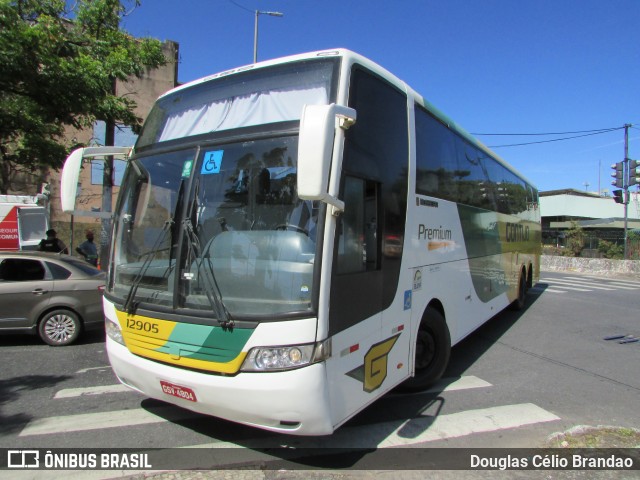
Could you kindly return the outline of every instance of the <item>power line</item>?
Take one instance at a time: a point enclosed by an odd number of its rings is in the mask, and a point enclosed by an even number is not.
[[[608,127],[610,128],[605,128],[590,130],[576,131],[560,132],[538,133],[471,133],[472,135],[483,136],[537,136],[560,135],[576,134],[591,133],[605,133],[611,131],[620,129],[625,127]]]
[[[585,133],[585,134],[559,138],[547,140],[543,140],[531,142],[516,143],[512,144],[494,145],[489,145],[488,148],[496,148],[509,147],[530,145],[547,143],[570,140],[571,139],[579,138],[597,135],[608,133],[619,130],[621,130],[625,127],[619,127],[603,130],[593,131],[593,133]],[[555,135],[553,134],[544,134],[547,135]]]
[[[240,4],[233,0],[228,0],[228,2],[244,10],[249,12],[254,13],[254,10],[252,10]]]

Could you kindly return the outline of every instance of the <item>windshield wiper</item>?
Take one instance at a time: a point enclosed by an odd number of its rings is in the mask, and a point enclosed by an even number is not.
[[[138,303],[134,301],[138,288],[156,255],[160,251],[159,247],[164,241],[170,228],[174,224],[173,219],[169,219],[165,223],[161,231],[158,235],[150,251],[145,253],[146,258],[139,270],[131,285],[124,304],[124,310],[129,314],[134,314]],[[167,269],[170,270],[170,264]]]
[[[203,269],[204,260],[198,236],[195,232],[190,219],[184,219],[183,224],[187,237],[189,250],[188,259],[193,258],[196,265],[196,270],[199,278],[205,279],[201,282],[208,300],[220,324],[226,328],[233,328],[234,322],[224,304],[222,299],[222,295],[216,280],[212,265],[207,265]]]

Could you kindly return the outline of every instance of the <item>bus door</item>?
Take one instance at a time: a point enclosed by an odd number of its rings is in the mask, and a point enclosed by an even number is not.
[[[381,183],[352,176],[345,176],[344,183],[345,210],[338,221],[334,249],[334,264],[331,284],[330,329],[329,333],[332,337],[332,356],[328,363],[334,425],[371,402],[408,375],[411,328],[411,284],[403,288],[399,273],[402,257],[401,240],[395,238],[380,221],[385,211]],[[386,249],[385,235],[393,237],[393,245]]]
[[[345,208],[337,221],[334,245],[329,314],[329,334],[332,338],[332,356],[327,363],[334,425],[371,402],[408,375],[410,348],[411,285],[400,280],[407,205],[408,159],[408,141],[407,98],[405,94],[364,68],[354,66],[351,73],[349,107],[357,111],[357,121],[345,133],[340,199],[344,201]]]

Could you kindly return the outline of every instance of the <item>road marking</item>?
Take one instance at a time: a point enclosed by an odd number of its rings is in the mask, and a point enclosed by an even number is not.
[[[158,423],[169,420],[181,420],[198,416],[199,414],[174,407],[165,407],[157,410],[162,411],[163,415],[159,416],[150,411],[142,409],[126,410],[44,418],[31,421],[21,432],[20,436],[38,435],[62,432],[68,432],[154,423]],[[459,378],[446,379],[439,385],[420,393],[454,391],[492,386],[491,384],[474,376],[466,376]],[[111,385],[107,386],[69,389],[58,391],[54,397],[55,399],[79,397],[85,395],[94,395],[107,393],[126,392],[131,391],[123,385]],[[171,418],[166,418],[166,412],[170,413]]]
[[[552,287],[546,286],[546,283],[545,285],[544,281],[542,285],[538,284],[534,287],[531,287],[528,291],[527,289],[527,293],[530,293],[534,295],[541,295],[544,293],[567,293],[567,291],[565,290],[556,290],[556,289]]]
[[[545,292],[554,293],[558,293],[562,294],[569,293],[565,290],[557,290],[552,288],[548,288],[543,291]]]
[[[567,290],[574,291],[589,292],[593,290],[588,289],[575,287],[571,286],[566,286],[558,282],[555,282],[547,280],[545,282],[549,284],[553,284],[555,283],[554,287],[561,288]]]
[[[559,417],[531,403],[508,405],[483,409],[469,410],[452,414],[437,416],[426,416],[409,420],[376,446],[380,448],[411,445],[426,442],[465,436],[476,433],[482,433],[515,428],[533,424],[561,420]]]
[[[493,385],[475,376],[462,376],[464,377],[447,378],[443,379],[431,388],[415,393],[416,394],[432,393],[449,392],[454,391],[488,387]],[[64,389],[59,391],[54,395],[54,399],[72,398],[76,397],[114,393],[125,393],[132,392],[131,389],[121,384],[113,384],[115,385],[98,386],[68,389]]]
[[[489,387],[493,385],[475,376],[464,376],[460,377],[454,377],[444,378],[428,389],[415,392],[391,392],[386,395],[403,397],[412,396],[418,396],[430,393],[440,393],[472,389]]]
[[[543,281],[547,283],[564,284],[584,287],[602,290],[636,290],[640,288],[640,284],[635,284],[627,282],[591,277],[587,279],[575,277],[563,277],[561,278],[544,279]]]
[[[329,437],[273,437],[244,440],[239,444],[232,442],[215,442],[207,444],[193,445],[185,448],[231,448],[235,447],[254,448],[284,447],[295,448],[385,448],[411,445],[466,436],[478,433],[484,433],[515,428],[530,425],[561,420],[556,415],[530,403],[524,403],[482,409],[468,410],[456,413],[433,416],[426,415],[404,421],[400,425],[395,421],[341,428]]]
[[[138,409],[124,410],[43,418],[30,421],[19,435],[20,437],[58,433],[64,433],[99,429],[130,426],[183,420],[195,417],[200,414],[174,407],[162,407],[152,410]]]
[[[548,281],[548,283],[560,285],[562,288],[566,285],[571,286],[583,287],[587,287],[591,289],[604,290],[612,291],[616,288],[611,288],[595,285],[590,282],[576,281],[572,281],[565,279],[555,279]]]
[[[81,369],[76,372],[77,373],[86,373],[93,370],[101,370],[110,369],[110,366],[108,365],[104,366],[98,367],[93,367]]]
[[[493,385],[475,376],[465,376],[458,378],[445,378],[432,387],[419,393],[434,393],[445,392],[488,387]]]
[[[551,293],[568,293],[564,290],[557,290],[552,287],[542,286],[538,283],[537,285],[528,290],[528,293],[536,295],[540,295],[540,294],[548,292]]]
[[[600,276],[585,275],[584,278],[590,278],[596,280],[619,283],[630,286],[634,286],[640,289],[640,282],[632,280],[619,279],[615,278],[610,278],[610,279],[606,277]],[[565,277],[570,278],[578,279],[583,277]]]
[[[606,284],[614,286],[617,288],[627,290],[636,290],[640,288],[640,286],[639,285],[633,286],[627,283],[623,283],[613,281]]]
[[[112,393],[132,392],[132,390],[122,384],[114,384],[116,385],[97,386],[82,388],[64,389],[59,391],[54,395],[54,399],[69,398],[78,397],[88,395],[96,395]]]
[[[561,420],[559,417],[531,403],[524,403],[481,409],[477,409],[436,416],[423,415],[400,423],[395,421],[351,427],[343,427],[330,436],[318,437],[287,437],[281,436],[256,439],[246,439],[239,443],[225,441],[179,447],[180,448],[204,448],[209,449],[232,448],[280,448],[284,447],[305,449],[311,448],[387,448],[412,445],[488,432],[517,428],[530,425]],[[141,424],[132,422],[140,412],[135,410],[105,413],[111,420],[124,413],[130,421],[119,425],[108,424],[104,426],[119,426]],[[87,472],[92,475],[74,475],[78,472],[69,472],[72,478],[88,478],[92,479],[113,478],[120,475],[115,471],[103,472]],[[39,472],[37,476],[30,476],[27,478],[59,478],[59,472]],[[211,458],[220,458],[220,465],[225,465],[226,455],[218,456],[212,452]],[[142,471],[127,471],[131,475]],[[69,416],[77,419],[83,415]],[[304,450],[306,456],[310,451]],[[56,431],[40,433],[55,433]],[[279,460],[276,455],[273,460]],[[155,421],[166,421],[159,419]],[[17,474],[24,472],[13,472]]]

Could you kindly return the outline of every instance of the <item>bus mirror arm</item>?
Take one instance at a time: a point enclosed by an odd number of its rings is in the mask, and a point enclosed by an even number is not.
[[[327,194],[327,196],[321,200],[332,206],[331,212],[333,216],[337,216],[344,211],[345,203],[341,200],[332,196]]]
[[[335,217],[344,210],[344,202],[336,197],[333,190],[337,190],[340,169],[341,149],[345,131],[356,122],[356,110],[331,103],[331,105],[305,105],[301,116],[298,151],[297,189],[299,198],[306,200],[320,200],[332,206],[332,213]],[[330,181],[333,177],[332,187],[330,192]]]

